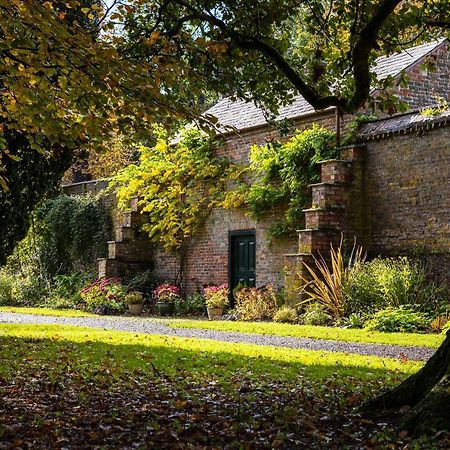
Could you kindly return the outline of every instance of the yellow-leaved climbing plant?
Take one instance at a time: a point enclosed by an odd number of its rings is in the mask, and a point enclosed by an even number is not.
[[[155,131],[157,138],[156,146],[138,146],[139,162],[123,169],[115,177],[111,184],[118,186],[117,191],[119,208],[127,211],[133,198],[139,198],[139,206],[143,214],[148,215],[148,222],[142,227],[152,241],[163,246],[168,251],[178,250],[187,240],[199,231],[213,208],[222,206],[229,183],[240,177],[241,171],[240,167],[225,157],[217,156],[216,151],[219,141],[196,129],[185,130],[177,142],[171,144],[169,137],[162,128],[156,127]]]

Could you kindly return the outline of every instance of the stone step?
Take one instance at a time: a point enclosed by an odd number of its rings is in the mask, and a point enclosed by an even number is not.
[[[120,226],[116,226],[114,232],[115,241],[120,242],[131,240],[135,239],[136,237],[137,232],[136,228],[130,227]]]
[[[148,222],[148,218],[146,215],[136,211],[128,211],[130,212],[126,212],[122,213],[122,226],[129,227],[140,227],[144,224]]]
[[[318,208],[327,209],[328,207],[339,208],[345,208],[348,196],[348,187],[346,184],[338,183],[320,182],[322,183],[311,184],[310,186],[312,190],[312,202],[313,208]]]
[[[346,216],[344,208],[311,208],[303,210],[305,217],[305,229],[330,229],[343,230],[345,223],[345,218]]]
[[[310,274],[305,265],[306,264],[312,267],[314,262],[313,256],[308,253],[299,253],[295,254],[284,254],[284,277],[285,303],[294,308],[302,299],[302,288],[307,280],[310,280]]]
[[[149,241],[134,240],[120,242],[116,241],[108,241],[108,258],[119,260],[124,262],[139,263],[144,263],[153,259],[153,247]]]
[[[362,144],[355,144],[357,145],[353,145],[347,146],[342,148],[340,152],[340,158],[343,160],[351,161],[353,162],[358,161],[356,162],[361,162],[363,158],[364,149],[364,145]]]
[[[135,197],[136,198],[132,198],[130,202],[130,210],[133,212],[140,212],[140,209],[138,205],[139,201],[139,198]]]
[[[341,238],[341,230],[331,229],[307,229],[299,230],[299,253],[303,254],[308,253],[320,254],[325,257],[329,255],[331,246],[338,248]]]
[[[331,160],[322,161],[319,163],[321,166],[321,182],[336,183],[349,184],[352,180],[352,161],[342,160],[333,159]]]
[[[124,279],[129,279],[138,273],[154,268],[154,264],[152,262],[138,263],[125,262],[117,260],[113,258],[99,258],[98,261],[98,278],[108,277],[106,278],[114,277],[118,277]]]

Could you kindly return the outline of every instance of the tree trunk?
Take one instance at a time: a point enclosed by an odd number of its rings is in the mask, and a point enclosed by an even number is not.
[[[440,430],[450,430],[450,330],[443,343],[420,371],[408,378],[398,386],[366,404],[364,409],[393,409],[408,405],[412,408],[403,419],[401,424],[403,428],[415,434],[420,434]]]

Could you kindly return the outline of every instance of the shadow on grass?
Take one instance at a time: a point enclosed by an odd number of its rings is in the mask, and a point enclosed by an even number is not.
[[[64,326],[2,325],[0,329],[0,373],[6,379],[20,371],[45,370],[54,374],[68,370],[92,374],[105,371],[114,376],[121,376],[137,369],[152,376],[170,378],[176,380],[188,378],[194,381],[219,380],[226,385],[236,376],[255,379],[261,378],[287,382],[297,380],[302,376],[311,381],[322,381],[328,378],[339,379],[343,383],[350,383],[352,379],[356,381],[382,380],[386,382],[396,382],[419,369],[420,364],[398,360],[325,352],[268,347],[202,340],[106,331]]]

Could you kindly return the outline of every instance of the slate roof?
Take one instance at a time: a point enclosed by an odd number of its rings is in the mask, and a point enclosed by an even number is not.
[[[450,126],[450,109],[435,116],[425,116],[417,111],[370,122],[362,125],[358,134],[358,139],[361,141],[373,140],[386,137],[395,134],[403,134],[413,132],[420,129],[429,129],[446,126]]]
[[[228,128],[233,128],[241,131],[247,129],[265,125],[267,121],[263,111],[257,107],[251,102],[246,102],[242,100],[233,101],[228,98],[223,98],[205,113],[216,117],[221,125],[224,132]],[[404,70],[415,64],[423,57],[435,49],[445,41],[444,39],[427,44],[421,45],[407,49],[400,53],[394,54],[390,56],[383,56],[376,59],[374,70],[380,80],[390,76],[397,76]],[[297,96],[291,104],[280,108],[279,113],[276,120],[288,119],[298,118],[310,114],[315,113],[315,109],[301,96]]]

